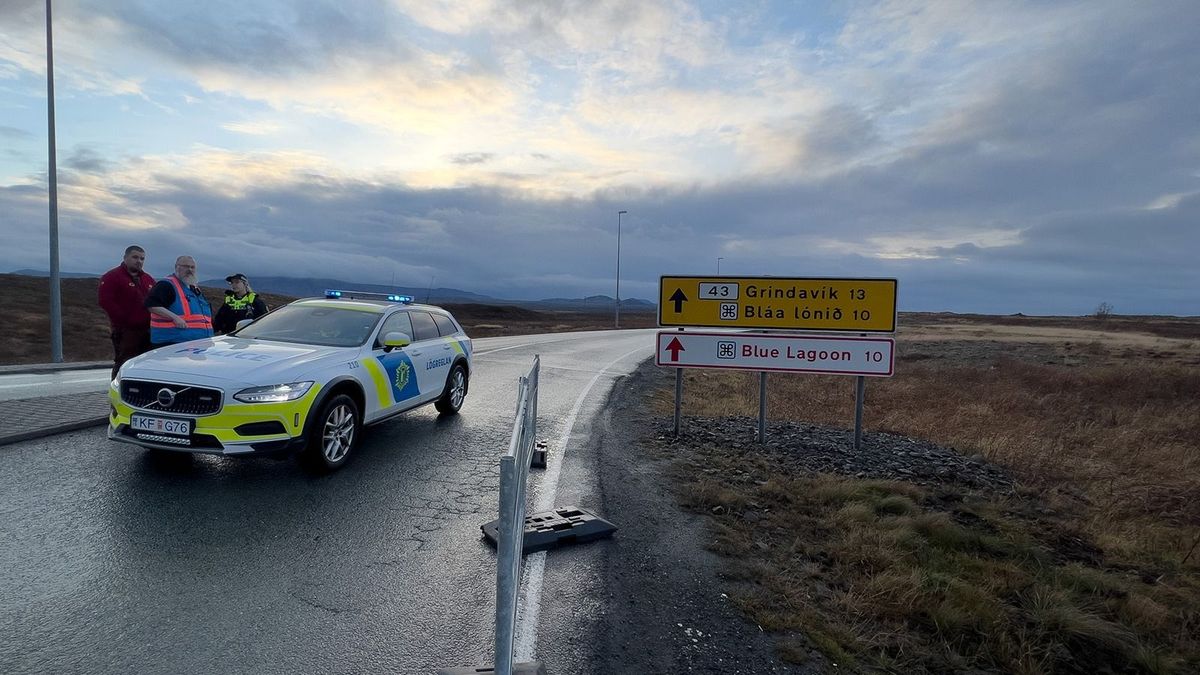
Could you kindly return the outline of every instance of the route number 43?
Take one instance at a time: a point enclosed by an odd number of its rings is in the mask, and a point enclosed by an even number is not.
[[[713,283],[703,282],[699,284],[699,299],[714,300],[733,300],[738,299],[739,291],[739,285],[736,283]]]

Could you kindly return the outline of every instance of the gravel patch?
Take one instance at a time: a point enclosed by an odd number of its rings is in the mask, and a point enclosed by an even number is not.
[[[704,446],[706,451],[739,454],[769,454],[770,458],[798,471],[835,474],[857,478],[899,480],[927,486],[954,485],[987,491],[1012,492],[1016,482],[1004,469],[989,463],[980,456],[967,457],[952,449],[909,437],[886,433],[864,433],[859,451],[853,449],[853,431],[811,424],[784,422],[770,422],[767,427],[767,443],[756,443],[758,420],[749,417],[706,418],[684,417],[679,438],[673,437],[671,420],[656,420],[654,430],[659,447],[678,449]]]

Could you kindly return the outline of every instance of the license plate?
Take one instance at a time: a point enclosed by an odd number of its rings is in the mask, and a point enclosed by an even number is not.
[[[132,415],[131,420],[131,427],[136,431],[140,431],[178,436],[189,436],[191,431],[191,420],[186,420],[139,415]]]

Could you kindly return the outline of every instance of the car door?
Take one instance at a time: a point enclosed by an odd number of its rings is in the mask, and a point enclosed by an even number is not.
[[[418,372],[418,378],[422,399],[427,400],[441,396],[449,371],[453,353],[442,338],[432,315],[428,312],[414,309],[408,312],[412,322],[414,331],[413,360]]]
[[[413,338],[414,329],[407,311],[397,311],[385,318],[378,332],[372,355],[378,362],[388,379],[388,386],[386,390],[390,395],[390,400],[380,401],[381,413],[409,407],[419,402],[422,398],[417,376],[418,370],[424,367],[420,349],[414,349],[415,344],[405,348],[386,351],[383,346],[383,338],[390,332],[401,332]]]

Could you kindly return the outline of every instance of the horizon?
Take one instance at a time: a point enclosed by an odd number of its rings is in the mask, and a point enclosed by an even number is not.
[[[1090,317],[1096,315],[1097,307],[1078,314],[1058,314],[1025,312],[1019,311],[1000,314],[993,313],[966,311],[911,309],[903,307],[903,303],[898,303],[897,313],[997,316],[1041,318],[1066,317],[1071,318]],[[592,298],[602,298],[613,301],[614,297],[601,293],[590,296],[549,296],[521,299],[490,296],[468,288],[437,286],[432,291],[445,290],[466,292],[506,303],[534,303],[557,300],[576,301]],[[1113,310],[1110,315],[1114,317],[1136,318],[1141,317],[1154,317],[1188,319],[1200,318],[1200,314],[1154,314],[1121,312]],[[38,278],[49,277],[48,271],[25,268],[0,274],[8,274]],[[104,272],[72,272],[66,271],[61,273],[63,278],[99,278]],[[622,297],[622,303],[633,302],[644,303],[657,309],[658,303],[653,298]],[[342,281],[347,283],[374,286],[389,286],[386,284],[376,284],[369,282],[358,282],[342,279],[328,279],[332,281]],[[268,279],[310,280],[314,277],[281,277],[277,275],[266,275]],[[225,283],[220,278],[201,279],[201,282]],[[267,290],[262,292],[285,296],[277,291]],[[354,290],[354,286],[348,285],[341,290]],[[398,286],[392,288],[420,288]],[[154,278],[159,279],[159,275],[151,274]],[[206,286],[211,289],[218,286]],[[33,271],[37,274],[26,274]]]
[[[56,0],[54,18],[61,269],[109,269],[129,243],[147,249],[151,271],[180,254],[191,254],[213,275],[346,277],[377,285],[455,287],[513,300],[614,295],[620,267],[620,296],[655,299],[661,275],[898,278],[904,311],[1080,316],[1107,302],[1122,314],[1199,315],[1200,219],[1200,55],[1191,26],[1200,25],[1200,3],[1095,1],[841,0],[727,6],[682,0],[523,4],[494,0],[457,5],[396,0],[129,3]],[[15,0],[0,7],[0,232],[0,268],[48,267],[45,18],[41,0]]]

